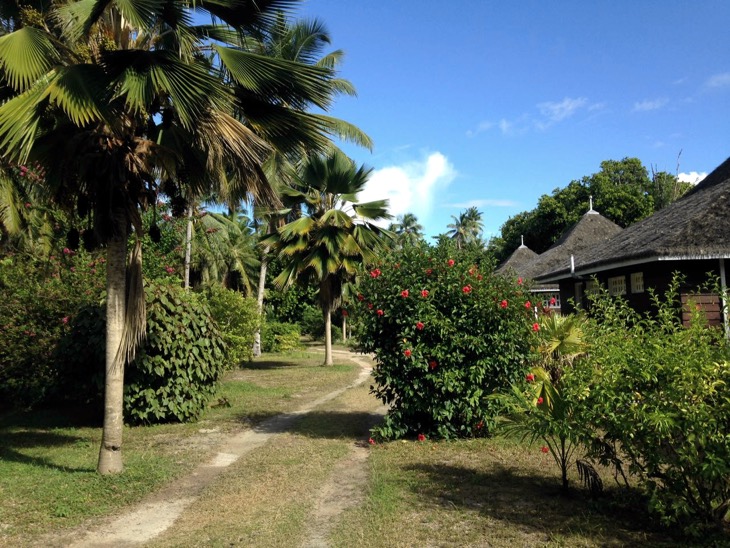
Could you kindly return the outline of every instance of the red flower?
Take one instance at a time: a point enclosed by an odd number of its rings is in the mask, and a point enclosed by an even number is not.
[[[530,373],[526,375],[526,380],[529,382],[533,382],[535,378],[534,375],[535,374]]]
[[[469,285],[462,287],[462,289],[463,293],[468,294],[472,291],[472,287]]]
[[[556,301],[555,297],[551,297],[549,303],[551,306],[555,306],[556,305]]]
[[[481,281],[483,278],[484,277],[480,274],[477,275],[477,280]]]
[[[376,278],[381,275],[381,273],[380,269],[376,268],[370,272],[370,276],[373,278]]]
[[[410,357],[412,353],[410,349],[406,349],[404,352],[404,354],[406,357]]]
[[[527,309],[531,309],[532,306],[530,301],[526,301],[525,304],[525,308]]]
[[[349,316],[349,314],[347,310],[343,309],[342,312],[342,316],[345,317]]]
[[[395,269],[399,269],[400,265],[399,263],[395,263],[394,266]]]
[[[63,253],[66,255],[74,255],[74,252],[70,249],[66,247],[63,249]]]
[[[416,323],[416,328],[419,330],[423,330],[424,328],[424,324],[420,321]]]
[[[508,305],[508,301],[506,299],[501,301],[500,306],[501,308],[506,309]]]
[[[364,295],[362,295],[361,293],[357,295],[357,297],[359,301],[363,301],[364,299]]]
[[[542,405],[544,401],[543,397],[539,397],[537,400],[537,405]]]
[[[382,309],[378,309],[376,312],[378,316],[382,316],[384,315],[384,311]]]
[[[523,280],[522,277],[519,277],[517,281],[518,286],[523,284]]]
[[[372,310],[373,309],[373,305],[372,303],[368,303],[367,307],[368,307],[369,310]]]
[[[174,268],[170,266],[166,266],[165,269],[168,274],[171,274],[175,272],[175,270]]]
[[[421,442],[425,441],[426,439],[425,435],[419,433],[417,437],[418,441]]]
[[[447,262],[447,263],[449,267],[453,267],[455,263],[456,262],[452,259],[449,259]]]
[[[376,444],[375,440],[371,437],[368,439],[368,443],[371,445],[375,445]]]
[[[533,323],[532,328],[533,332],[535,332],[539,331],[540,327],[538,323]]]
[[[437,363],[436,360],[433,360],[429,361],[429,366],[432,370],[436,368],[437,367]]]
[[[427,276],[430,276],[432,273],[433,272],[431,268],[427,268],[425,272]]]
[[[429,291],[427,290],[422,290],[421,292],[421,296],[425,298],[429,296]]]
[[[26,208],[30,208],[31,207],[31,203],[30,202],[26,202],[25,205]]]
[[[542,446],[541,448],[541,452],[543,453],[547,453],[549,452],[549,448],[546,446]]]
[[[409,291],[410,290],[406,289],[401,292],[401,296],[405,298],[409,296]]]
[[[479,421],[481,422],[477,423],[476,428],[477,430],[481,430],[484,426],[484,422],[483,421]]]
[[[67,324],[69,321],[69,317],[67,316],[65,317],[63,317],[61,321],[62,321],[63,324]]]

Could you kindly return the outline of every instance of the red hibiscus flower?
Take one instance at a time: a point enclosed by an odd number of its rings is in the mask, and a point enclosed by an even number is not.
[[[343,309],[342,312],[342,316],[345,317],[349,316],[349,314],[347,310]]]
[[[453,267],[455,263],[456,262],[452,259],[449,259],[447,262],[447,263],[449,267]]]
[[[523,284],[523,280],[520,276],[517,281],[518,286]]]
[[[531,309],[532,306],[530,301],[526,301],[525,304],[525,308],[527,309]]]
[[[480,274],[477,275],[477,280],[481,281],[483,278],[484,277]]]
[[[425,441],[426,439],[425,435],[419,433],[417,437],[418,441],[421,442]]]
[[[63,324],[67,324],[69,321],[69,317],[67,316],[65,317],[63,317],[61,321],[62,321]]]
[[[529,382],[533,382],[535,378],[534,374],[531,373],[526,375],[526,380]]]
[[[412,353],[410,349],[406,349],[404,352],[404,354],[406,357],[410,357]]]
[[[556,305],[556,301],[555,297],[551,297],[549,303],[551,306],[555,306]]]
[[[506,309],[508,305],[508,301],[506,299],[501,301],[500,306],[501,308]]]
[[[546,446],[542,446],[541,448],[541,452],[543,453],[547,453],[549,452],[549,448]]]
[[[436,368],[437,367],[437,363],[436,360],[433,360],[429,361],[429,366],[432,370]]]
[[[368,307],[369,310],[372,310],[373,309],[373,305],[372,303],[368,303],[367,307]]]
[[[364,295],[360,294],[358,294],[357,297],[359,301],[363,301],[364,299]]]
[[[382,309],[378,309],[376,312],[378,316],[382,316],[384,315],[384,311]]]
[[[416,323],[416,328],[419,330],[423,330],[424,328],[424,324],[420,321]]]
[[[375,445],[376,444],[375,440],[371,437],[368,439],[368,443],[371,445]]]
[[[533,323],[532,329],[534,333],[535,332],[539,331],[540,327],[538,323]]]
[[[401,296],[405,298],[409,296],[409,291],[410,290],[406,289],[401,292]]]
[[[421,296],[425,298],[429,296],[429,291],[427,290],[422,290],[421,292]]]
[[[539,397],[537,400],[537,405],[542,405],[544,401],[543,397]]]
[[[469,285],[462,287],[462,289],[463,293],[467,294],[471,293],[472,289],[473,288]]]
[[[380,269],[376,268],[370,272],[370,276],[373,278],[376,278],[381,275],[381,273]]]
[[[168,274],[171,274],[175,272],[175,270],[174,268],[170,266],[166,266],[165,269]]]
[[[433,272],[431,268],[427,268],[425,272],[427,276],[430,276],[432,273]]]
[[[477,423],[476,428],[477,430],[481,430],[484,426],[484,422],[483,421],[479,421],[481,422]]]

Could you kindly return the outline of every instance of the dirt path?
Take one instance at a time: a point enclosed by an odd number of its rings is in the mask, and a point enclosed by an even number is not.
[[[345,351],[335,351],[338,355],[346,357],[361,367],[360,375],[354,382],[343,388],[331,392],[294,412],[276,416],[262,423],[252,430],[247,430],[233,436],[220,446],[216,454],[207,462],[199,466],[189,475],[178,479],[162,489],[152,494],[117,518],[109,518],[99,526],[89,530],[76,530],[44,539],[42,546],[101,547],[139,546],[147,543],[170,528],[181,515],[225,469],[245,455],[267,443],[271,438],[289,430],[300,417],[363,383],[370,377],[371,365],[367,360]],[[367,479],[366,465],[367,446],[362,443],[353,447],[348,457],[337,464],[329,479],[321,489],[308,534],[307,546],[326,546],[325,539],[334,518],[346,508],[356,504],[359,499],[358,492]]]

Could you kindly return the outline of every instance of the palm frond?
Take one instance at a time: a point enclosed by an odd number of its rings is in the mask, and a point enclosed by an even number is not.
[[[18,92],[22,92],[28,89],[42,76],[47,73],[59,60],[59,56],[53,43],[46,33],[37,28],[28,26],[0,38],[0,66],[8,83]]]

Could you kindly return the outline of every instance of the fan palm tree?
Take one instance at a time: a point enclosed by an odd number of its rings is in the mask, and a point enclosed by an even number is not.
[[[141,275],[141,248],[138,238],[130,259],[130,283],[126,281],[128,235],[141,233],[140,210],[155,201],[159,180],[182,196],[200,196],[209,188],[250,194],[273,203],[276,199],[260,167],[270,147],[244,123],[241,96],[247,88],[254,96],[291,95],[290,89],[320,105],[327,106],[332,70],[250,54],[239,47],[243,38],[275,16],[276,10],[290,6],[293,0],[220,1],[195,3],[193,7],[199,15],[209,14],[214,24],[194,26],[188,1],[174,0],[161,3],[141,0],[102,0],[52,4],[42,13],[27,9],[16,19],[2,22],[7,33],[0,37],[0,96],[6,100],[0,107],[0,151],[9,163],[37,162],[46,170],[45,184],[56,202],[93,218],[94,233],[107,247],[107,314],[105,403],[103,437],[97,469],[101,473],[121,472],[123,380],[125,362],[131,359],[146,330]],[[321,127],[311,124],[296,133],[303,141],[325,140]],[[262,129],[272,119],[259,116],[255,123]],[[287,128],[269,129],[270,134],[286,133]],[[235,83],[237,94],[232,93],[230,82]]]
[[[458,249],[462,249],[463,246],[478,242],[481,236],[483,229],[482,213],[478,211],[476,207],[471,207],[460,213],[458,217],[452,215],[453,223],[447,225],[448,230],[447,235],[455,241]]]
[[[328,156],[315,155],[308,158],[299,178],[302,190],[287,190],[288,197],[298,199],[303,205],[303,213],[301,217],[285,225],[261,241],[279,255],[284,265],[282,271],[273,281],[278,288],[285,288],[296,282],[315,282],[318,286],[318,296],[325,323],[325,365],[332,365],[331,315],[341,299],[343,287],[348,280],[354,277],[359,265],[373,262],[384,245],[383,236],[390,234],[373,223],[390,217],[387,213],[387,199],[357,204],[357,195],[364,187],[372,170],[357,166],[341,152],[336,151]]]

